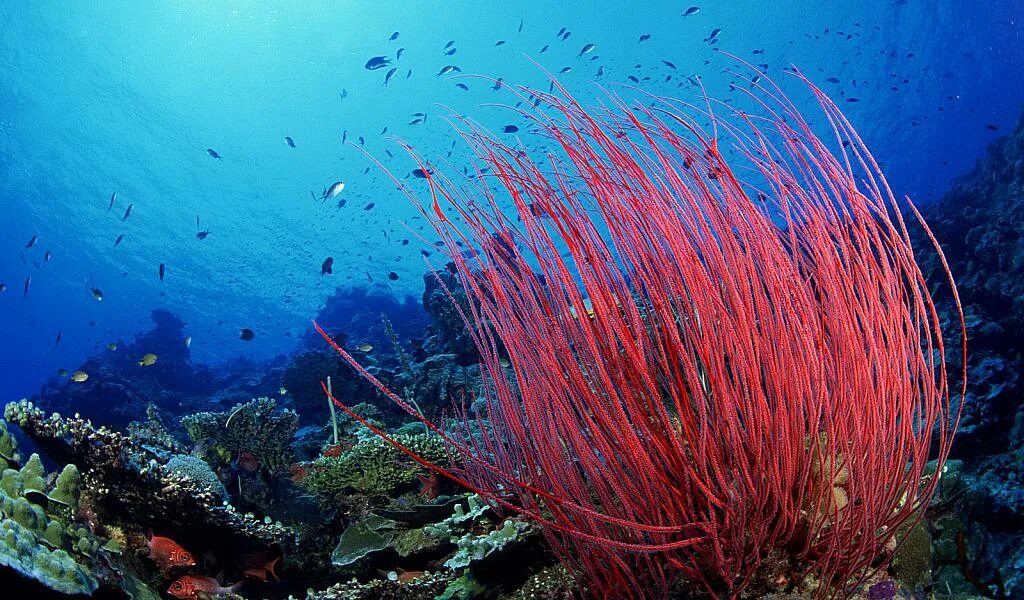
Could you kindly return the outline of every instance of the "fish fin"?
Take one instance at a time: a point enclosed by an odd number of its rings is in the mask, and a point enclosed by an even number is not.
[[[280,579],[276,572],[276,564],[280,561],[281,557],[280,556],[266,564],[265,569],[268,572],[273,576],[276,581],[280,581]]]

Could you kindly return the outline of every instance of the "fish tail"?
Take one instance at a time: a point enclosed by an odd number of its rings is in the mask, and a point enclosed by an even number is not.
[[[280,579],[276,572],[276,567],[281,558],[282,557],[278,557],[268,563],[265,568],[267,572],[268,572],[273,576],[276,581],[280,581]]]

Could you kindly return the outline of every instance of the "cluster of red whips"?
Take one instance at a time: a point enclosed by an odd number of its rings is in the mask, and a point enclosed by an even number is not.
[[[470,301],[464,314],[481,357],[488,427],[463,412],[462,425],[475,433],[446,431],[407,405],[316,326],[341,356],[399,405],[444,437],[459,467],[447,470],[410,455],[437,472],[540,524],[551,546],[596,597],[664,597],[681,577],[717,597],[735,597],[753,585],[785,587],[812,573],[822,583],[818,595],[844,595],[890,557],[902,526],[919,518],[938,481],[926,475],[926,462],[936,456],[941,470],[960,416],[951,406],[939,317],[915,257],[903,215],[874,159],[834,103],[807,81],[835,138],[824,143],[774,83],[763,79],[749,84],[759,117],[709,100],[702,108],[659,97],[653,107],[628,107],[613,96],[607,108],[587,109],[560,88],[557,96],[524,89],[551,110],[530,113],[535,128],[550,137],[553,149],[541,164],[521,148],[506,145],[465,118],[455,124],[488,168],[475,182],[458,185],[425,167],[434,201],[421,209],[444,241]],[[908,203],[941,258],[941,252],[917,211]]]

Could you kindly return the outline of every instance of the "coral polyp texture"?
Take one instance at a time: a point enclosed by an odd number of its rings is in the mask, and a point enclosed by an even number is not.
[[[937,474],[949,451],[960,413],[951,406],[940,321],[912,249],[909,229],[928,226],[893,196],[876,162],[836,105],[800,75],[816,102],[817,132],[774,82],[748,78],[750,112],[711,99],[699,107],[660,97],[631,107],[611,96],[605,108],[583,106],[569,96],[519,88],[544,108],[525,115],[554,148],[544,161],[498,140],[465,118],[454,120],[482,162],[480,183],[459,183],[422,163],[432,199],[420,207],[443,241],[470,301],[460,308],[484,369],[485,429],[466,413],[463,436],[426,421],[460,457],[461,467],[436,470],[539,525],[552,549],[600,597],[662,597],[685,582],[717,597],[783,591],[797,585],[815,596],[845,595],[891,557],[906,524],[920,518],[939,480],[926,475],[927,461],[937,457]],[[407,411],[422,416],[325,334],[340,355]]]

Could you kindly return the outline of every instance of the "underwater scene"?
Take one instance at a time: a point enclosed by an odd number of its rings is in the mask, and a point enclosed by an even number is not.
[[[687,2],[181,0],[129,1],[0,1],[0,574],[0,598],[407,600],[446,599],[1024,599],[1024,4],[1019,0],[691,0]]]

